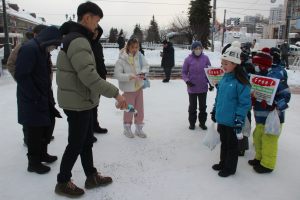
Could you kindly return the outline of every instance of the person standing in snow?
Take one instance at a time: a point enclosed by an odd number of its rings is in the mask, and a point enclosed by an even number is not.
[[[131,38],[127,43],[125,49],[120,52],[119,58],[115,65],[114,76],[119,81],[119,85],[120,89],[125,93],[123,95],[126,99],[127,103],[132,105],[138,112],[135,114],[131,112],[124,112],[123,120],[124,130],[124,135],[132,139],[134,136],[131,129],[132,122],[134,116],[134,121],[136,128],[135,133],[138,137],[145,138],[148,136],[143,132],[144,120],[144,110],[143,91],[143,87],[145,75],[149,72],[149,65],[143,55],[139,51],[139,41],[135,38]]]
[[[216,111],[215,117],[218,124],[217,129],[220,135],[221,145],[220,158],[220,162],[212,166],[213,170],[219,171],[218,175],[221,177],[227,177],[236,173],[238,158],[238,140],[244,138],[241,132],[247,113],[251,107],[250,88],[250,84],[247,77],[246,77],[242,67],[240,66],[241,62],[240,57],[241,51],[239,42],[233,42],[231,46],[222,54],[222,66],[225,72],[224,76],[218,84],[217,94],[215,103]]]
[[[189,116],[189,122],[190,124],[189,129],[194,130],[195,128],[195,124],[197,120],[197,98],[199,102],[199,116],[198,114],[199,126],[204,130],[208,130],[205,124],[207,119],[207,115],[206,108],[207,108],[206,101],[207,97],[208,85],[210,86],[208,90],[212,91],[214,87],[210,85],[208,80],[205,74],[204,68],[208,68],[211,64],[209,58],[203,52],[203,47],[200,41],[196,41],[191,44],[192,53],[185,60],[182,69],[182,78],[185,82],[187,84],[187,88],[189,96],[189,110],[188,108]]]
[[[57,58],[57,74],[56,79],[58,87],[57,90],[57,97],[59,105],[67,116],[68,126],[68,142],[61,161],[60,170],[57,176],[57,183],[55,187],[55,192],[60,195],[71,197],[78,197],[84,194],[84,190],[76,186],[71,180],[72,174],[72,170],[79,156],[80,156],[83,169],[86,176],[85,185],[85,189],[91,189],[112,183],[112,178],[103,176],[98,172],[94,165],[92,148],[93,146],[93,109],[99,104],[99,94],[109,98],[115,98],[117,101],[117,107],[121,109],[126,108],[126,101],[119,93],[118,88],[102,79],[98,74],[96,70],[96,63],[91,44],[95,30],[98,26],[99,21],[103,18],[103,13],[101,9],[97,4],[88,1],[79,5],[77,12],[78,22],[70,25],[63,33],[65,35],[62,41],[62,46]]]
[[[125,40],[124,35],[122,30],[119,34],[119,36],[117,40],[117,44],[120,46],[118,47],[120,51],[122,49],[125,47]]]
[[[55,106],[55,102],[53,96],[51,75],[51,70],[49,66],[50,52],[60,45],[61,39],[60,31],[55,26],[44,28],[38,36],[24,44],[19,50],[16,62],[15,77],[17,84],[18,121],[27,130],[28,166],[27,170],[30,172],[35,172],[39,174],[44,174],[50,171],[50,167],[46,166],[41,162],[51,163],[57,160],[57,156],[52,156],[48,154],[47,148],[51,138],[55,124],[55,117],[61,117]]]
[[[288,107],[291,95],[287,81],[287,73],[281,64],[280,58],[280,54],[279,49],[275,48],[270,49],[268,48],[263,48],[262,51],[257,53],[253,58],[253,64],[257,65],[256,70],[258,75],[279,79],[280,81],[274,99],[273,105],[267,105],[265,101],[260,102],[256,100],[255,96],[252,97],[254,114],[256,123],[256,126],[253,135],[254,144],[255,148],[255,159],[247,161],[253,168],[257,173],[271,173],[275,168],[277,157],[278,143],[279,135],[266,134],[265,129],[265,125],[266,119],[270,112],[276,109],[278,113],[281,125],[280,132],[281,133],[283,124],[285,119],[285,111]]]
[[[163,51],[160,56],[162,57],[161,63],[161,67],[164,69],[165,77],[162,82],[166,83],[169,82],[171,75],[172,68],[174,67],[175,63],[174,52],[174,48],[172,43],[167,41],[168,40],[164,40],[163,43]]]
[[[244,70],[246,74],[244,75],[248,77],[248,81],[250,78],[251,74],[255,74],[255,67],[252,62],[250,58],[250,53],[249,51],[242,48],[241,47],[242,51],[240,56],[241,60],[241,66]],[[249,144],[248,137],[244,136],[243,139],[238,141],[239,149],[239,156],[243,156],[245,155],[245,151],[249,149]],[[251,107],[247,114],[247,119],[251,126]]]
[[[92,49],[95,57],[96,64],[96,68],[97,72],[102,79],[106,80],[107,71],[106,68],[104,61],[103,47],[102,46],[100,42],[100,39],[103,33],[103,29],[99,26],[95,29],[93,40],[91,44]],[[103,128],[99,125],[98,116],[98,109],[99,105],[93,109],[94,116],[93,119],[94,123],[93,124],[94,129],[94,133],[101,134],[105,134],[109,131],[105,128]],[[95,137],[94,140],[96,139]]]
[[[286,70],[287,69],[289,69],[289,45],[287,41],[283,41],[285,42],[280,46],[281,58],[281,60],[284,62]]]

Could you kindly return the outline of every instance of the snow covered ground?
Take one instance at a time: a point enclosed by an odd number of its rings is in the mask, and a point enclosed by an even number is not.
[[[82,199],[121,200],[234,200],[242,199],[247,200],[280,200],[284,199],[293,200],[300,200],[299,188],[300,182],[300,162],[299,157],[300,147],[299,143],[300,139],[299,128],[300,95],[292,95],[289,109],[286,114],[286,123],[279,141],[278,160],[275,171],[267,175],[258,175],[246,162],[254,157],[253,146],[244,157],[239,158],[237,173],[227,178],[221,178],[210,167],[219,160],[219,145],[215,150],[211,151],[201,143],[207,132],[212,131],[210,118],[207,123],[209,130],[204,132],[198,128],[193,131],[188,129],[187,113],[188,107],[188,97],[185,84],[180,80],[172,80],[169,84],[164,84],[159,80],[152,80],[151,88],[144,91],[145,101],[145,130],[148,135],[147,139],[136,138],[132,139],[126,138],[122,133],[122,112],[114,108],[114,99],[101,98],[99,118],[102,126],[108,128],[109,134],[97,136],[98,140],[93,149],[95,165],[102,174],[112,176],[114,183],[108,186],[87,191]],[[45,175],[39,175],[27,172],[26,148],[23,146],[21,126],[17,124],[16,94],[16,85],[11,76],[7,75],[0,78],[0,124],[1,128],[0,155],[1,159],[0,166],[0,199],[7,200],[41,200],[66,199],[55,194],[54,189],[62,155],[67,142],[67,123],[65,115],[57,121],[54,133],[55,139],[49,146],[49,152],[59,157],[58,161],[51,165],[51,172]],[[73,179],[78,186],[83,187],[85,179],[83,170],[79,159],[73,170]],[[209,92],[208,97],[208,111],[210,111],[214,100],[215,92]],[[110,79],[107,81],[117,84],[115,80]],[[54,90],[56,95],[56,85],[54,80]],[[298,86],[300,81],[298,76]]]

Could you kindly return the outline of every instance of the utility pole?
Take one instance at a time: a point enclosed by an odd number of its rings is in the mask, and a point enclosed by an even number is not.
[[[291,7],[292,7],[291,5],[291,1],[289,0],[287,2],[286,18],[286,24],[285,39],[287,40],[288,44],[290,43],[289,39],[289,35],[291,26],[290,25],[290,21],[292,17],[291,14],[292,16],[291,10],[292,12]]]
[[[212,42],[211,47],[211,51],[214,52],[214,35],[215,29],[216,15],[216,0],[214,0],[213,5],[213,18],[212,27],[211,34],[212,34],[211,36],[212,40],[211,40]]]
[[[223,27],[222,40],[222,45],[221,45],[223,49],[224,44],[224,40],[226,28],[226,10],[225,8],[224,13]]]
[[[4,60],[3,58],[4,63],[6,63],[10,53],[9,39],[8,30],[7,20],[6,5],[5,0],[2,0],[3,14],[4,35],[5,36],[4,41]]]

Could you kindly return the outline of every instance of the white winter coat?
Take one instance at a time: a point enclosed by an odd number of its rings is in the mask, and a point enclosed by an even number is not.
[[[123,91],[124,92],[134,92],[141,88],[143,85],[143,80],[130,80],[130,76],[142,73],[146,73],[145,74],[149,73],[149,65],[146,60],[144,56],[139,52],[134,56],[134,65],[132,66],[129,62],[129,55],[125,52],[127,51],[121,51],[119,57],[118,61],[116,62],[114,72],[114,76],[119,82],[119,89]],[[140,57],[143,60],[139,61]]]

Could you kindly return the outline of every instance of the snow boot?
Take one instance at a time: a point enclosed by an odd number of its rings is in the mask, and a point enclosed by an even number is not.
[[[98,124],[98,126],[94,127],[93,131],[94,129],[94,133],[99,134],[105,134],[109,131],[105,128],[101,128]]]
[[[261,174],[266,173],[270,173],[274,170],[272,169],[270,169],[265,167],[260,164],[257,165],[252,168],[256,171],[256,172]]]
[[[227,177],[234,174],[235,173],[230,172],[226,170],[222,170],[220,171],[219,171],[218,175],[221,177]]]
[[[128,137],[129,138],[134,138],[134,136],[131,129],[131,124],[124,124],[124,135]]]
[[[84,190],[76,186],[73,182],[70,181],[66,183],[57,183],[55,189],[55,193],[59,194],[60,195],[72,198],[78,197],[84,194],[85,193]]]
[[[144,138],[148,137],[147,136],[143,130],[142,131],[143,125],[144,124],[136,124],[136,128],[135,133],[138,137]]]
[[[260,160],[254,159],[253,160],[249,160],[248,163],[249,165],[254,166],[260,165]]]
[[[224,169],[224,164],[220,163],[219,164],[215,164],[212,166],[212,170],[213,169],[217,171],[220,171]]]
[[[49,172],[50,171],[50,167],[46,166],[41,163],[40,158],[37,158],[32,156],[28,156],[28,161],[29,159],[27,171],[30,172],[36,172],[38,174],[44,174]]]
[[[101,174],[97,172],[95,173],[90,176],[88,176],[85,182],[85,187],[86,189],[90,189],[101,186],[104,186],[112,183],[112,178],[110,177],[106,177],[99,175]]]
[[[42,150],[40,151],[42,151],[41,156],[41,162],[52,163],[56,161],[57,160],[57,156],[49,155],[47,152],[47,150],[48,144],[43,144]]]
[[[203,130],[207,130],[207,126],[203,123],[202,123],[198,126]]]
[[[194,130],[195,129],[195,125],[193,124],[192,123],[189,127],[190,130]]]

